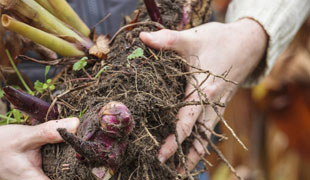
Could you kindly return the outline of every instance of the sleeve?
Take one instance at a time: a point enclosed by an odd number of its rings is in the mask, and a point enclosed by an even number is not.
[[[244,85],[249,86],[257,84],[262,78],[270,72],[278,57],[288,46],[303,23],[307,16],[309,12],[310,8],[310,0],[232,0],[229,6],[228,11],[226,15],[226,22],[231,22],[239,20],[239,19],[248,17],[253,19],[260,23],[263,26],[269,37],[268,47],[266,53],[265,57],[260,63],[255,70],[247,79]]]

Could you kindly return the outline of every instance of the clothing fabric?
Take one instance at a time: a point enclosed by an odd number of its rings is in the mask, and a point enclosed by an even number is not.
[[[309,13],[310,9],[310,0],[232,0],[229,6],[228,11],[226,15],[226,22],[233,22],[243,18],[251,18],[255,20],[261,24],[269,36],[269,41],[265,59],[263,60],[253,73],[253,74],[249,76],[245,83],[245,86],[249,86],[257,84],[262,78],[270,72],[278,57],[288,46],[294,37],[306,18]]]
[[[96,26],[96,31],[97,29],[98,34],[110,34],[111,36],[121,27],[122,17],[131,14],[135,9],[137,5],[138,1],[136,0],[68,0],[68,2],[81,18],[90,28],[97,24],[101,20],[108,14],[110,13],[110,16],[103,22]]]

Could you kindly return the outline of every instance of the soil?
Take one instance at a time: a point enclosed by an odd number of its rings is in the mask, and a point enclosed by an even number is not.
[[[160,29],[159,25],[150,21],[145,21],[149,18],[143,7],[142,12],[138,22],[144,22],[131,26],[135,28],[130,30],[124,28],[119,31],[111,44],[111,51],[108,55],[107,59],[102,61],[90,56],[86,69],[87,73],[93,77],[105,66],[105,71],[96,79],[90,79],[84,71],[74,71],[70,68],[66,68],[57,79],[57,91],[46,98],[56,102],[55,104],[60,112],[60,118],[72,116],[79,116],[80,112],[86,109],[86,113],[81,118],[82,122],[98,110],[98,105],[112,101],[119,101],[125,104],[130,110],[135,121],[135,127],[129,138],[129,142],[121,164],[118,170],[111,179],[150,179],[154,180],[163,179],[178,179],[176,168],[181,161],[182,155],[187,151],[193,137],[188,138],[182,145],[174,156],[168,160],[167,164],[161,164],[156,157],[160,146],[168,135],[175,132],[176,115],[179,109],[186,104],[183,103],[186,80],[191,77],[186,72],[186,63],[177,53],[170,51],[158,51],[150,48],[143,44],[139,38],[140,31],[155,31]],[[95,165],[81,161],[76,158],[76,153],[71,146],[64,143],[53,145],[47,145],[42,148],[43,166],[44,172],[53,180],[63,180],[94,179],[90,173],[89,169]],[[158,0],[162,14],[164,27],[171,29],[176,29],[181,19],[182,12],[183,0]],[[144,56],[130,60],[127,58],[136,48],[142,48],[144,52]]]

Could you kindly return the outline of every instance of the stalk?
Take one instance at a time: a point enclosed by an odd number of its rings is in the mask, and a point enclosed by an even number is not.
[[[31,39],[31,40],[44,46],[50,49],[63,56],[83,56],[84,52],[78,49],[75,45],[55,36],[55,35],[50,34],[38,29],[21,22],[5,14],[3,14],[1,18],[1,20],[3,27],[20,34],[27,38]]]
[[[16,11],[22,15],[32,20],[36,26],[41,29],[48,31],[51,33],[61,36],[74,38],[74,39],[78,41],[84,46],[88,49],[92,46],[92,42],[88,39],[83,38],[80,36],[75,32],[69,28],[61,21],[45,9],[39,4],[36,1],[32,0],[18,0],[12,1],[4,0],[0,0],[0,4],[6,8],[7,9],[12,9]]]
[[[64,22],[69,25],[76,30],[85,36],[88,37],[90,33],[90,29],[87,26],[80,18],[72,8],[67,2],[66,0],[36,0],[36,2],[37,2],[46,9],[52,14]]]
[[[50,106],[50,104],[36,97],[26,93],[20,90],[18,90],[9,86],[8,86],[4,88],[3,89],[5,93],[5,96],[12,105],[17,109],[25,113],[38,122],[43,123]],[[55,106],[54,106],[48,115],[48,120],[57,119],[58,115],[58,112]]]
[[[5,51],[12,66],[21,82],[29,94],[33,95],[34,94],[33,91],[32,91],[24,80],[20,72],[17,68],[8,50],[6,49]]]
[[[162,24],[162,19],[158,6],[156,4],[155,0],[144,0],[145,5],[147,9],[148,13],[151,18],[151,20]]]

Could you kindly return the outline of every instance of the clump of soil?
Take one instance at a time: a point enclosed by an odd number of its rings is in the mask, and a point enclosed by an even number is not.
[[[129,138],[129,143],[120,167],[112,179],[177,179],[176,166],[180,163],[181,151],[186,152],[191,138],[184,142],[181,149],[165,164],[161,164],[156,157],[161,144],[168,135],[175,132],[176,115],[179,109],[186,104],[183,103],[186,80],[191,77],[185,73],[186,69],[186,63],[177,53],[170,51],[158,51],[150,48],[143,44],[139,38],[140,31],[155,31],[161,28],[159,25],[150,21],[146,21],[148,18],[146,11],[143,9],[139,19],[139,23],[131,26],[135,28],[130,30],[124,28],[119,31],[111,44],[111,51],[108,55],[107,59],[102,61],[90,56],[86,69],[87,73],[82,70],[77,72],[69,68],[64,70],[58,80],[57,91],[50,96],[60,113],[60,118],[71,116],[77,116],[86,108],[86,112],[80,121],[83,121],[93,113],[97,112],[98,105],[112,101],[119,101],[123,103],[130,109],[136,124],[134,129]],[[52,179],[62,180],[85,179],[94,179],[91,175],[89,170],[93,165],[77,159],[75,151],[65,143],[61,143],[54,145],[47,145],[42,149],[43,163],[43,171]],[[172,29],[176,29],[181,19],[183,4],[183,0],[176,0],[173,2],[165,0],[160,0],[159,2],[165,27]],[[127,57],[138,48],[142,48],[145,56],[129,60]],[[91,79],[86,73],[93,77],[104,67],[105,71],[96,79]]]

